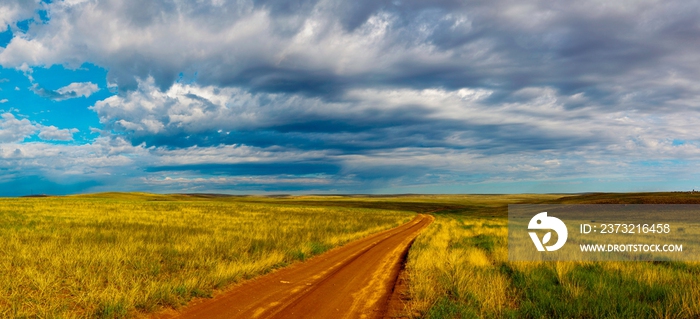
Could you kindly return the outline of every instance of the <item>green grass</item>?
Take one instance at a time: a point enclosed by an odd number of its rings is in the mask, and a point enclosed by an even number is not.
[[[456,209],[437,216],[436,222],[419,236],[410,251],[407,266],[411,299],[406,308],[406,314],[415,318],[696,318],[700,316],[700,264],[687,262],[508,262],[507,257],[507,203],[635,203],[700,203],[700,195],[684,193],[653,193],[649,194],[592,194],[580,196],[561,196],[554,198],[511,196],[505,195],[495,199],[465,198],[460,202],[464,209]]]

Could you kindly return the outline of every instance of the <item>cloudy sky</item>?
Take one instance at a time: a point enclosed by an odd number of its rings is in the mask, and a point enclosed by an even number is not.
[[[490,193],[687,190],[700,188],[700,4],[695,1],[570,1],[516,0],[463,1],[369,0],[236,1],[220,0],[71,0],[59,1],[1,0],[0,5],[0,196],[114,191],[260,193]]]

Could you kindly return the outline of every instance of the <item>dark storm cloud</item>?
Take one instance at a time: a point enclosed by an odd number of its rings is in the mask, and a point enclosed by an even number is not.
[[[326,96],[331,97],[335,94],[342,92],[343,88],[348,85],[349,79],[344,79],[329,72],[319,72],[310,70],[290,69],[282,69],[277,67],[265,66],[266,67],[251,68],[243,71],[233,77],[225,72],[220,72],[219,78],[212,78],[214,83],[229,86],[239,86],[248,88],[251,92],[286,93],[302,93],[306,95],[317,96]]]
[[[510,98],[521,103],[510,110],[498,111],[504,119],[513,118],[508,124],[494,117],[488,103],[482,105],[478,100],[465,102],[458,92],[446,91],[363,91],[341,96],[333,102],[320,98],[298,96],[289,94],[251,93],[243,90],[207,88],[178,84],[166,93],[152,94],[152,84],[146,82],[136,91],[123,96],[116,96],[98,103],[94,108],[108,129],[126,133],[133,145],[162,146],[174,149],[193,146],[206,147],[237,144],[263,148],[276,146],[306,151],[330,150],[336,154],[369,154],[376,151],[418,147],[427,149],[436,148],[477,151],[486,155],[530,151],[557,150],[565,151],[614,140],[607,134],[597,134],[606,123],[600,123],[598,127],[584,128],[572,133],[566,121],[590,121],[593,115],[586,113],[576,114],[553,110],[543,102],[537,100],[548,90],[537,89],[515,92]],[[581,103],[566,97],[550,97],[566,105]],[[451,107],[458,113],[456,119],[442,112]],[[539,122],[554,122],[543,128]],[[479,101],[489,101],[486,97]]]
[[[586,93],[592,103],[609,107],[628,108],[630,103],[639,108],[652,108],[677,98],[696,94],[693,89],[660,81],[670,73],[681,72],[688,81],[698,81],[697,67],[691,72],[684,67],[683,56],[697,49],[696,41],[686,40],[700,35],[697,25],[698,7],[673,2],[665,5],[630,3],[609,11],[587,3],[572,4],[541,2],[516,3],[500,1],[487,3],[437,2],[429,4],[367,1],[363,2],[347,2],[329,9],[326,14],[338,17],[347,31],[353,31],[373,15],[386,14],[395,19],[383,44],[388,52],[402,48],[410,49],[420,45],[433,45],[449,57],[438,61],[422,60],[414,57],[398,58],[387,64],[378,64],[376,69],[369,65],[364,73],[345,76],[315,68],[310,69],[288,65],[273,65],[259,59],[249,68],[212,76],[205,74],[198,76],[202,83],[244,86],[254,91],[298,93],[323,96],[358,87],[408,87],[418,89],[434,87],[453,89],[464,87],[480,87],[494,90],[492,104],[500,104],[499,96],[506,97],[525,87],[553,87],[563,94]],[[636,100],[623,100],[631,94],[638,96]],[[655,79],[661,80],[652,84],[647,82]]]
[[[376,128],[361,126],[354,127],[342,122],[324,121],[313,123],[299,123],[285,127],[260,129],[252,131],[234,131],[227,133],[203,133],[167,135],[146,135],[139,137],[132,137],[132,143],[163,146],[174,148],[197,146],[202,147],[210,147],[225,144],[241,144],[264,148],[278,146],[306,151],[326,150],[342,154],[369,154],[376,151],[416,147],[429,149],[436,148],[477,151],[485,155],[516,153],[524,150],[533,151],[555,150],[560,151],[571,151],[600,143],[607,136],[598,136],[591,134],[587,136],[570,136],[562,135],[557,132],[550,132],[525,124],[499,125],[466,125],[457,121],[444,120],[444,121],[425,121],[421,124],[413,123],[384,127],[375,122]],[[470,143],[451,142],[449,138],[459,134],[460,140],[470,140]]]
[[[488,154],[522,151],[569,150],[612,141],[610,137],[590,130],[584,134],[562,134],[558,129],[542,128],[536,120],[549,118],[562,123],[572,120],[592,120],[590,113],[661,108],[670,101],[696,98],[695,88],[663,80],[671,73],[679,73],[687,82],[697,80],[698,74],[674,59],[692,53],[696,45],[685,41],[700,33],[691,18],[697,15],[697,8],[680,3],[655,4],[631,3],[604,8],[589,2],[575,3],[532,1],[527,2],[395,1],[371,1],[337,2],[307,1],[294,4],[276,1],[258,1],[251,5],[223,6],[232,16],[224,23],[208,3],[186,4],[177,12],[163,4],[162,17],[185,11],[206,30],[222,30],[258,12],[269,14],[272,28],[261,31],[275,41],[259,45],[222,41],[221,48],[236,46],[233,51],[210,50],[206,60],[198,61],[190,56],[149,57],[147,51],[130,48],[134,52],[109,70],[123,89],[139,89],[136,79],[151,76],[160,91],[166,90],[180,74],[193,79],[200,85],[241,88],[241,92],[257,94],[281,94],[291,99],[298,94],[321,104],[314,110],[303,100],[293,107],[275,108],[280,98],[218,116],[240,117],[250,113],[257,115],[255,123],[243,128],[221,124],[189,128],[183,123],[173,123],[166,109],[154,114],[154,121],[163,127],[157,133],[146,129],[131,129],[118,120],[135,122],[145,115],[133,111],[134,120],[124,115],[99,114],[115,123],[112,129],[129,132],[133,143],[170,147],[207,146],[238,144],[266,147],[277,145],[305,150],[332,150],[357,153],[405,147],[472,149]],[[363,104],[362,98],[346,96],[348,91],[369,88],[380,90],[419,90],[437,88],[451,91],[465,87],[489,89],[491,94],[479,102],[483,111],[505,104],[537,104],[542,91],[522,92],[528,88],[551,88],[558,95],[556,103],[568,110],[589,107],[589,115],[565,116],[558,114],[533,116],[519,122],[503,124],[457,119],[435,116],[440,111],[409,101],[399,108],[384,109],[381,101],[360,110],[348,112],[319,112],[325,103]],[[315,56],[313,50],[330,50],[329,39],[361,33],[373,23],[387,23],[382,36],[367,59],[356,59],[354,72],[338,72],[333,55]],[[311,19],[320,25],[307,49],[279,58],[272,58],[289,49]],[[203,98],[197,100],[205,113],[218,107]],[[139,28],[158,25],[158,21],[140,19]],[[500,113],[503,117],[518,116],[520,111]],[[585,99],[566,99],[574,94],[583,94]],[[332,29],[333,21],[341,23],[341,31]],[[454,135],[469,143],[449,140]],[[153,1],[146,11],[162,4]],[[350,51],[358,57],[368,52]],[[434,46],[430,51],[421,51],[424,46]],[[676,14],[683,24],[669,17]]]
[[[315,163],[311,162],[307,163],[289,163],[277,162],[275,163],[247,163],[225,164],[208,164],[188,165],[166,166],[156,166],[145,169],[150,172],[172,172],[185,171],[203,173],[210,175],[244,176],[259,175],[296,175],[319,174],[327,174],[332,175],[338,173],[340,169],[339,165],[327,163]]]
[[[53,19],[69,18],[86,13],[101,17],[107,14],[127,30],[137,32],[153,32],[156,42],[130,41],[128,36],[123,47],[112,47],[107,52],[101,48],[103,41],[82,42],[91,39],[70,38],[75,48],[88,48],[76,54],[87,60],[95,60],[109,68],[109,78],[123,90],[136,90],[136,79],[152,76],[160,90],[166,90],[182,75],[204,85],[241,87],[252,91],[297,93],[314,96],[337,96],[348,89],[365,87],[442,88],[482,87],[494,90],[494,96],[505,96],[524,87],[545,86],[556,88],[564,94],[595,91],[597,100],[619,102],[622,96],[639,90],[640,80],[666,76],[670,72],[687,72],[682,58],[698,49],[697,41],[689,41],[700,35],[697,19],[699,7],[691,2],[622,2],[607,6],[585,1],[575,3],[544,1],[350,1],[305,1],[292,3],[283,1],[225,1],[176,3],[169,1],[130,2],[105,0],[89,6],[63,8]],[[333,42],[357,34],[359,41],[370,36],[372,27],[386,22],[381,38],[365,48],[350,49]],[[309,24],[317,25],[305,49],[290,50]],[[347,59],[357,71],[340,73],[335,58]],[[183,21],[198,29],[190,30],[172,25],[174,21]],[[44,30],[49,35],[51,26],[36,26],[38,39]],[[697,80],[697,67],[687,78]],[[365,59],[358,59],[364,54],[370,55]],[[159,34],[169,29],[171,34]],[[339,22],[341,29],[333,28]],[[78,27],[90,27],[79,23]]]
[[[233,131],[221,134],[217,132],[178,133],[170,135],[145,135],[132,137],[132,144],[140,144],[164,146],[177,148],[195,146],[209,147],[224,144],[240,144],[258,147],[266,147],[279,146],[304,150],[334,150],[344,152],[360,153],[373,150],[400,147],[410,147],[418,145],[422,147],[460,147],[445,142],[444,137],[453,131],[425,130],[425,128],[405,126],[393,128],[382,128],[376,129],[363,126],[352,126],[344,122],[320,121],[315,123],[299,123],[276,128],[259,129],[252,131]]]
[[[295,2],[271,0],[249,1],[148,1],[89,0],[76,5],[59,1],[47,6],[51,18],[47,23],[35,24],[0,50],[0,64],[32,73],[29,68],[60,63],[76,67],[87,61],[108,69],[108,83],[118,86],[118,94],[94,104],[105,138],[118,136],[144,152],[177,151],[197,147],[215,152],[226,146],[245,146],[268,154],[269,164],[225,164],[227,156],[209,154],[183,161],[156,161],[143,167],[148,174],[182,179],[182,183],[197,183],[177,174],[228,176],[265,176],[318,174],[382,184],[442,183],[447,175],[451,181],[479,181],[507,171],[505,179],[540,178],[599,170],[610,156],[694,156],[696,111],[700,95],[700,4],[681,1],[624,1],[604,3],[591,1],[368,1],[307,0]],[[59,92],[34,87],[36,94],[55,99],[78,96],[78,91]],[[294,181],[287,186],[311,189],[326,181]],[[275,155],[289,150],[311,155],[301,161]],[[255,188],[256,182],[237,180],[230,182]],[[690,141],[675,146],[674,140]]]
[[[255,0],[253,2],[256,8],[267,10],[269,10],[272,15],[277,16],[282,16],[297,15],[301,13],[309,12],[319,1],[317,0],[301,0],[297,1],[275,0]]]

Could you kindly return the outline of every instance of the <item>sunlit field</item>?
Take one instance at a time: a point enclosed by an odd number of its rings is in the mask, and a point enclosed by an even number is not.
[[[217,289],[315,255],[334,247],[378,231],[396,226],[411,219],[412,213],[378,209],[300,206],[195,197],[136,194],[103,194],[98,196],[0,199],[0,318],[122,318],[182,305],[194,297],[211,296]]]
[[[549,195],[424,195],[373,197],[350,196],[256,197],[220,197],[136,194],[104,194],[64,197],[0,199],[0,318],[124,318],[180,307],[194,297],[209,297],[231,284],[260,275],[378,231],[396,226],[411,219],[415,212],[435,214],[436,219],[416,240],[409,252],[406,265],[408,285],[404,314],[413,318],[700,318],[700,264],[679,262],[507,262],[507,203],[630,203],[639,204],[700,203],[699,194],[668,193],[663,194],[596,194],[577,196]]]
[[[700,318],[700,265],[696,263],[678,262],[507,262],[507,223],[505,202],[544,202],[543,198],[534,195],[530,198],[503,196],[489,202],[480,197],[463,199],[464,209],[456,209],[444,214],[438,214],[435,222],[418,237],[410,251],[407,264],[410,301],[406,307],[406,314],[415,318]],[[669,194],[621,195],[595,195],[564,198],[547,203],[698,203],[700,195]]]

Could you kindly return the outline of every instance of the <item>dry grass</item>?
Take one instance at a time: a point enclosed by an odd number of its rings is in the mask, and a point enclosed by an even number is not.
[[[516,307],[515,289],[511,286],[510,279],[498,269],[498,263],[504,261],[500,258],[507,258],[507,252],[502,242],[507,236],[506,224],[504,220],[488,220],[484,219],[465,221],[450,217],[438,216],[434,224],[419,236],[410,251],[407,267],[409,273],[410,293],[412,300],[409,311],[418,316],[443,317],[451,314],[450,309],[441,309],[447,307],[446,303],[453,303],[457,305],[471,305],[477,307],[465,307],[466,313],[480,317],[489,315],[500,316],[507,309]],[[453,314],[463,313],[458,311]]]
[[[75,197],[16,199],[0,199],[0,318],[121,318],[166,307],[178,307],[193,297],[211,295],[213,290],[314,255],[333,247],[375,232],[395,226],[410,219],[412,214],[404,212],[351,208],[289,206],[260,203],[227,202],[206,200],[182,201],[183,197],[133,194]]]
[[[408,310],[414,318],[700,318],[700,264],[676,262],[507,262],[506,204],[514,203],[700,203],[700,195],[681,193],[664,194],[592,194],[581,196],[542,195],[433,195],[393,197],[315,196],[275,199],[260,197],[232,198],[209,198],[144,194],[104,194],[67,198],[7,199],[0,201],[0,317],[81,318],[117,318],[183,304],[193,296],[209,296],[214,289],[258,275],[376,231],[394,226],[411,218],[412,214],[396,211],[438,212],[434,223],[419,236],[410,251],[407,265],[411,298]]]
[[[503,204],[520,202],[524,199],[500,196],[491,205],[481,200],[463,202],[464,209],[437,216],[435,223],[419,236],[410,251],[407,266],[411,301],[407,306],[407,313],[417,318],[700,318],[700,264],[685,262],[507,262],[507,209]],[[626,200],[623,194],[586,195],[586,200],[576,197],[555,201],[582,203],[600,201],[615,203],[637,202],[643,203],[647,200],[645,194],[635,194]],[[652,193],[649,199],[653,202],[674,202],[672,196],[679,196],[682,202],[695,202],[699,200],[683,194],[666,196]],[[524,201],[538,202],[540,198],[534,197]]]

